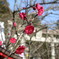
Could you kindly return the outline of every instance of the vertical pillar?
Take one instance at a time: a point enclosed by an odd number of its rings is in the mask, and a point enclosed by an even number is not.
[[[0,41],[1,39],[4,43],[5,39],[4,30],[4,22],[0,22]]]
[[[55,59],[55,47],[53,41],[51,44],[51,59]]]
[[[4,44],[5,39],[4,28],[4,22],[0,22],[0,42],[1,40]],[[5,47],[5,45],[2,45],[2,47]]]

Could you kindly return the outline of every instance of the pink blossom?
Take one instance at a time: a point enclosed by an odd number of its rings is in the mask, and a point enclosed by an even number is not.
[[[38,3],[36,4],[36,8],[38,12],[38,16],[41,16],[42,15],[44,11],[44,7],[42,6]]]
[[[12,43],[16,43],[16,39],[14,38],[10,38],[10,42]]]
[[[24,30],[27,35],[28,33],[28,35],[33,33],[34,29],[34,26],[30,25],[29,25],[27,26],[26,26],[25,30]]]
[[[41,16],[43,14],[44,10],[45,9],[41,6],[39,10],[38,8],[38,16]]]
[[[24,20],[26,20],[26,13],[22,12],[23,13],[19,13],[19,17]]]
[[[2,41],[0,41],[0,47],[2,45]]]

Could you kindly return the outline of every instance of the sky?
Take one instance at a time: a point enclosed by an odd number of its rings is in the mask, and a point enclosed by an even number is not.
[[[14,1],[16,0],[7,0],[10,5],[11,6],[9,6],[12,11],[14,7]],[[26,1],[24,0],[17,0],[17,1],[18,6],[21,1]],[[39,3],[43,2],[43,0],[36,0],[37,3]],[[53,0],[44,0],[47,2],[51,2],[55,0]],[[31,0],[29,0],[29,1],[30,1]],[[33,1],[34,1],[35,0],[33,0]],[[24,5],[23,4],[23,6],[24,6]]]
[[[13,11],[14,7],[14,0],[10,1],[12,0],[7,0],[7,1],[9,4],[10,9]]]
[[[59,20],[59,11],[57,10],[57,11],[54,11],[54,10],[49,10],[49,11],[47,11],[48,13],[52,12],[53,14],[50,14],[44,18],[44,20],[42,21],[43,24],[45,24],[45,23],[53,23],[53,22],[56,22],[57,20]],[[11,0],[7,0],[10,5],[9,6],[12,11],[14,10],[14,0],[11,1]],[[24,3],[23,4],[20,3],[20,0],[17,0],[17,4],[19,8],[21,4],[24,7]],[[56,5],[51,5],[50,3],[49,5],[43,5],[46,10],[49,6],[52,6],[53,7],[53,6],[56,6]],[[50,2],[54,0],[49,0],[47,1],[47,0],[45,0],[46,2]],[[38,3],[40,2],[41,4],[42,0],[37,0]],[[57,5],[58,6],[59,4]],[[22,1],[22,0],[21,0]],[[24,0],[23,0],[24,1]],[[20,4],[20,5],[19,5]]]

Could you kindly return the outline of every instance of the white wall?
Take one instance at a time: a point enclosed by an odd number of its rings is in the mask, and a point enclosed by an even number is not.
[[[5,39],[4,28],[4,22],[0,22],[0,41],[3,41],[4,43]]]

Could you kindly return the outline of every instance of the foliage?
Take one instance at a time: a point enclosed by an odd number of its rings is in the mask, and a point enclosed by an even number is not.
[[[59,29],[59,21],[58,19],[56,25],[57,29]]]
[[[6,5],[6,1],[4,1],[0,0],[0,13],[3,14],[8,12],[9,10],[7,6]]]

